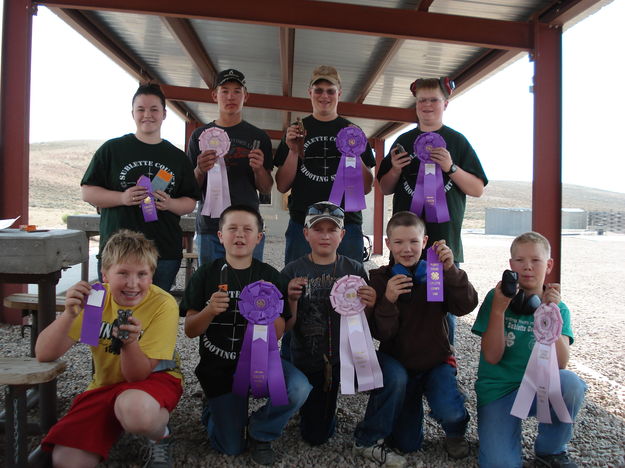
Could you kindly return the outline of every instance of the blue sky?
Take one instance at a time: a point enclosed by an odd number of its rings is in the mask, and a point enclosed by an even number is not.
[[[625,75],[625,60],[619,46],[625,43],[625,34],[622,22],[625,17],[625,0],[615,1],[564,33],[563,128],[563,183],[582,185],[625,193],[625,186],[618,177],[625,169],[623,144],[613,144],[613,138],[623,130],[625,101],[621,80]],[[44,7],[40,7],[34,21],[31,96],[31,142],[84,139],[103,140],[134,131],[134,125],[130,115],[130,100],[137,83],[108,58]],[[532,175],[532,126],[533,102],[530,90],[534,65],[525,57],[451,102],[445,116],[446,124],[465,134],[475,148],[490,179],[531,181]],[[163,127],[163,137],[180,146],[184,144],[184,124],[172,111]]]

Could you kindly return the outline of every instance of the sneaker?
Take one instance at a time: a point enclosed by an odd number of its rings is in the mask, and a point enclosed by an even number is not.
[[[571,460],[567,452],[561,452],[563,453],[552,455],[536,455],[535,462],[536,467],[563,468],[577,468],[577,464]]]
[[[271,465],[275,462],[276,456],[274,451],[271,446],[271,442],[261,441],[256,440],[248,436],[248,441],[250,452],[251,457],[254,462],[260,465]]]
[[[173,468],[170,448],[171,444],[171,434],[169,436],[158,441],[148,441],[144,457],[145,465],[144,463],[143,468]]]
[[[359,455],[365,458],[373,461],[377,463],[381,466],[397,468],[404,467],[407,461],[404,457],[395,452],[387,446],[385,444],[383,440],[379,440],[376,445],[368,446],[361,446],[355,443],[354,444],[352,450],[353,455]]]
[[[448,454],[452,459],[459,459],[467,457],[469,454],[469,445],[465,438],[462,436],[460,437],[446,437],[445,442],[445,447]]]

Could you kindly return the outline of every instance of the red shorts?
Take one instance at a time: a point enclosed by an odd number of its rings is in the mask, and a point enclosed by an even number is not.
[[[55,444],[95,453],[106,459],[111,448],[124,431],[115,415],[114,404],[117,397],[123,392],[130,389],[142,390],[150,395],[171,413],[176,406],[182,394],[181,380],[164,372],[151,373],[147,379],[137,382],[123,382],[90,390],[76,396],[67,414],[52,427],[41,443],[43,451],[52,451]]]

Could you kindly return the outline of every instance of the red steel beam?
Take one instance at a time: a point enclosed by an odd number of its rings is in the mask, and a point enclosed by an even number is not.
[[[29,132],[30,86],[32,35],[32,20],[33,6],[31,0],[13,0],[4,3],[2,38],[2,63],[0,80],[0,219],[20,217],[17,224],[28,224],[29,218]],[[7,309],[0,302],[0,310],[3,321],[16,324],[22,320],[20,311]],[[26,285],[0,284],[0,299],[13,293],[26,291]]]
[[[605,0],[559,0],[548,7],[539,14],[538,19],[541,22],[561,26],[576,20],[581,15],[586,16],[598,10],[607,3]]]
[[[341,115],[358,118],[411,123],[415,122],[415,111],[413,107],[405,109],[390,107],[341,102],[338,110]],[[304,98],[250,93],[245,106],[265,109],[286,110],[297,112],[312,112],[310,99]],[[197,88],[162,85],[162,89],[168,99],[184,101],[214,103],[209,90]]]
[[[536,28],[536,48],[533,57],[535,64],[534,87],[534,146],[532,200],[532,229],[544,235],[550,241],[554,266],[547,281],[560,283],[561,261],[562,154],[562,29],[539,24]]]
[[[359,94],[354,101],[357,103],[363,103],[373,87],[390,62],[395,56],[404,43],[404,40],[394,40],[388,52],[378,61],[375,69],[368,73],[369,78],[363,86]]]
[[[383,242],[384,220],[384,195],[376,179],[374,182],[374,206],[373,233],[374,237],[373,242],[373,253],[379,255],[383,254]],[[376,138],[369,141],[375,152],[376,163],[376,167],[379,167],[381,162],[384,157],[384,139]]]
[[[119,12],[257,24],[368,35],[401,39],[420,40],[460,44],[499,49],[529,50],[532,46],[532,28],[529,22],[507,21],[465,16],[438,14],[421,11],[306,0],[272,0],[270,9],[265,2],[254,0],[239,0],[235,2],[199,2],[195,0],[112,0],[40,0],[40,4],[53,7],[94,10],[115,11]]]
[[[173,36],[179,43],[190,59],[193,63],[195,68],[206,84],[209,88],[213,87],[218,72],[215,67],[193,27],[189,21],[185,19],[169,17],[162,17],[164,23],[168,28]]]

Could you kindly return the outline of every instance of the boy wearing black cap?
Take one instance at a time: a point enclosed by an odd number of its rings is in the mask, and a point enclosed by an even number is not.
[[[194,168],[195,177],[202,190],[202,198],[199,202],[196,220],[196,229],[200,264],[210,263],[214,259],[224,257],[225,253],[217,237],[219,214],[215,217],[200,215],[206,200],[207,173],[216,165],[218,157],[214,150],[201,151],[199,147],[199,136],[208,128],[217,127],[225,131],[230,139],[230,148],[224,157],[228,180],[231,205],[244,204],[258,210],[259,206],[258,192],[270,194],[273,183],[271,172],[273,163],[271,143],[267,133],[242,119],[242,110],[248,96],[244,75],[236,69],[227,69],[218,73],[212,95],[218,106],[219,116],[216,120],[195,130],[190,137],[187,154]],[[264,242],[264,236],[254,252],[254,257],[262,261]]]
[[[314,203],[329,199],[341,156],[336,146],[336,137],[340,130],[352,124],[349,120],[339,116],[337,111],[339,98],[341,94],[341,81],[337,71],[334,67],[323,65],[314,69],[310,82],[308,92],[314,112],[302,120],[300,125],[296,123],[290,126],[276,152],[274,164],[278,168],[275,176],[278,190],[283,193],[290,191],[289,204],[290,221],[286,232],[285,265],[311,251],[303,235],[304,220],[307,208]],[[338,249],[339,253],[362,263],[363,257],[362,212],[347,212],[345,219],[345,236]],[[367,144],[367,148],[361,156],[364,187],[365,194],[371,191],[373,177],[370,168],[376,166],[371,148]]]
[[[346,275],[355,275],[367,279],[367,274],[362,264],[337,253],[337,249],[345,234],[344,227],[345,213],[340,207],[329,202],[319,202],[310,206],[306,213],[303,233],[311,249],[310,253],[288,264],[282,273],[289,278],[288,297],[292,317],[287,321],[286,329],[293,328],[291,341],[292,363],[305,374],[313,388],[300,411],[301,420],[300,425],[302,437],[312,445],[321,445],[334,433],[336,421],[336,402],[339,385],[340,368],[339,357],[340,316],[333,310],[329,297],[336,279]],[[357,292],[365,306],[372,307],[375,303],[375,291],[369,286],[363,286]]]

